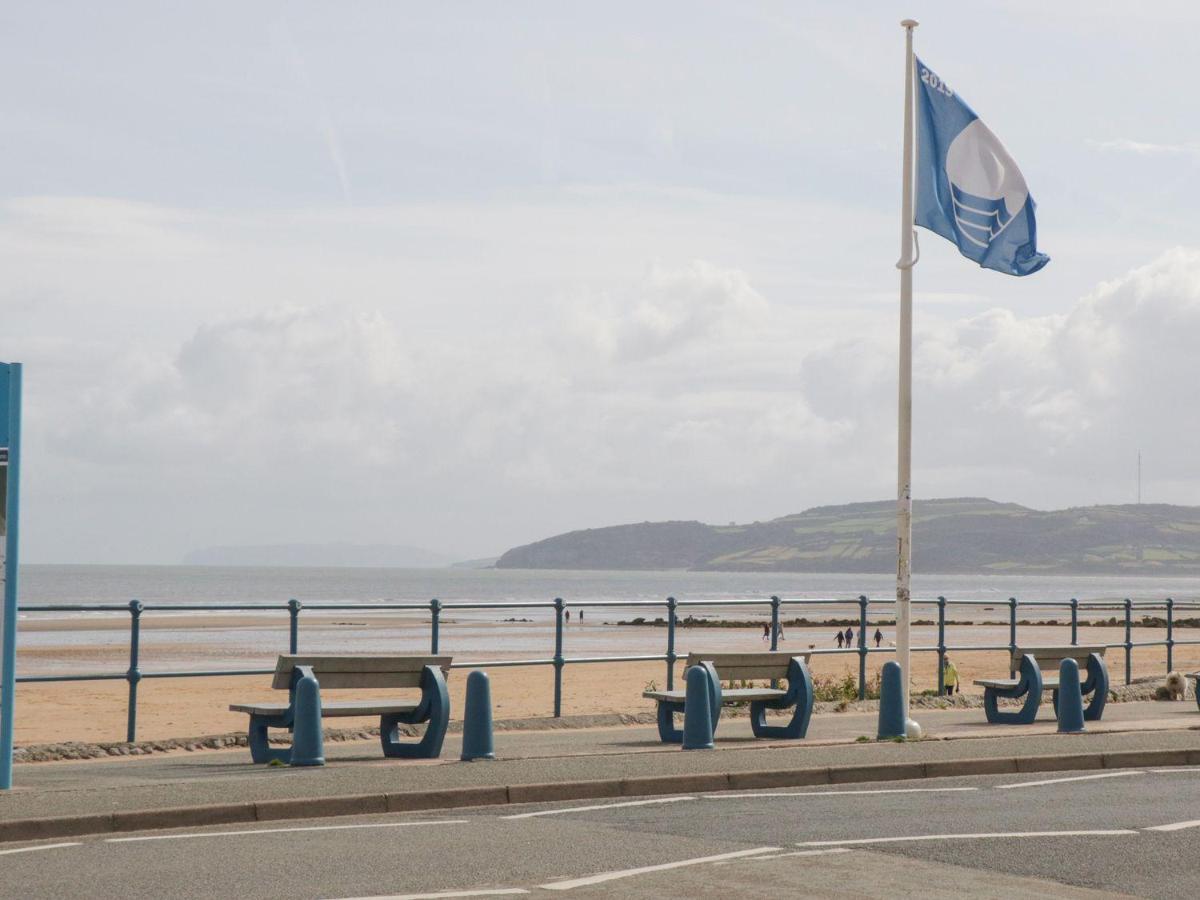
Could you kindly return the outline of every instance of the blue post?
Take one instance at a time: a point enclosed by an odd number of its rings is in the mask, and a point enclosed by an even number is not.
[[[1169,673],[1174,670],[1173,663],[1173,648],[1174,644],[1173,631],[1173,611],[1174,603],[1173,598],[1166,598],[1166,623],[1167,633],[1166,644],[1167,672]]]
[[[894,660],[890,660],[882,666],[880,700],[877,736],[880,740],[906,736],[906,724],[904,714],[902,673],[899,663]]]
[[[310,667],[300,666],[294,670],[299,676],[294,688],[294,719],[292,749],[289,761],[291,766],[324,766],[321,703],[318,681]]]
[[[860,595],[859,600],[860,613],[859,617],[860,621],[858,646],[859,664],[858,689],[858,699],[863,701],[866,697],[866,667],[867,657],[866,634],[868,614],[867,610],[868,604],[868,598],[864,595]]]
[[[1124,603],[1125,627],[1125,685],[1131,684],[1131,661],[1132,646],[1131,631],[1132,623],[1131,614],[1132,610],[1130,598],[1125,598]]]
[[[694,665],[686,672],[686,689],[682,749],[687,750],[714,748],[714,732],[711,705],[711,687],[709,673],[700,665]]]
[[[1071,646],[1078,646],[1078,602],[1077,598],[1071,598]]]
[[[488,760],[495,760],[493,737],[493,728],[489,678],[485,671],[474,670],[467,677],[463,737],[461,757],[461,761]]]
[[[667,598],[668,617],[667,640],[667,666],[666,691],[674,690],[674,666],[677,660],[676,649],[676,616],[677,602],[674,596]]]
[[[0,782],[0,789],[11,789],[14,727],[16,645],[18,590],[19,510],[22,380],[22,366],[19,362],[0,367],[5,377],[0,379],[0,397],[3,397],[3,383],[7,381],[7,416],[0,410],[0,447],[7,448],[5,584],[3,607],[3,638],[0,650]]]
[[[298,630],[299,626],[298,619],[299,612],[301,608],[301,603],[297,599],[293,598],[288,600],[289,622],[289,653],[293,655],[298,654]]]
[[[944,670],[946,654],[945,635],[945,618],[946,600],[944,596],[939,596],[937,600],[938,608],[938,696],[942,697],[945,693],[945,686],[944,682],[945,674]]]
[[[554,600],[556,620],[555,625],[555,652],[553,661],[554,673],[554,718],[561,718],[562,690],[563,648],[563,624],[564,602],[561,597]]]
[[[1013,597],[1008,600],[1009,610],[1009,628],[1010,634],[1009,639],[1010,661],[1013,657],[1017,648],[1017,599]]]
[[[430,601],[431,619],[431,655],[435,656],[439,653],[440,631],[440,614],[441,604],[439,599],[434,598]]]
[[[1079,733],[1084,731],[1084,714],[1078,662],[1072,658],[1066,658],[1060,662],[1059,683],[1056,707],[1059,733]]]
[[[126,675],[128,686],[127,721],[126,741],[132,744],[136,739],[136,729],[138,685],[142,677],[139,667],[140,633],[140,616],[143,610],[143,604],[137,599],[130,601],[129,606],[131,617],[130,644],[130,663]]]
[[[780,597],[772,595],[771,598],[771,633],[770,650],[775,652],[778,648],[778,639],[780,627],[779,621],[780,601]]]

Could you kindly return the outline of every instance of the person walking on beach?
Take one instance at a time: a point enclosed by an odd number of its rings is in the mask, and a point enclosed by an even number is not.
[[[956,668],[948,656],[944,658],[943,681],[946,696],[952,696],[956,691],[960,691],[959,684],[959,676]]]
[[[764,623],[763,629],[762,640],[764,643],[768,643],[770,638],[770,624]]]
[[[848,626],[847,630],[845,634],[845,638],[846,646],[849,647],[853,644],[853,628]]]
[[[580,609],[578,615],[578,620],[581,624],[582,623],[584,619],[584,613],[583,609]]]
[[[569,626],[570,620],[570,615],[571,615],[569,610],[566,610],[565,615],[565,621]]]
[[[879,628],[877,628],[874,634],[874,639],[876,648],[879,648],[881,644],[883,638],[883,634]]]
[[[844,635],[839,629],[836,634],[836,640],[837,646],[840,650],[843,646],[844,640]]]

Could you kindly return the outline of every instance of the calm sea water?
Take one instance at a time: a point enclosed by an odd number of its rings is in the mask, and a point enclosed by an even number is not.
[[[20,598],[23,604],[62,603],[123,603],[135,598],[151,604],[185,604],[285,603],[290,597],[309,602],[334,601],[374,602],[469,601],[492,603],[563,598],[569,603],[602,600],[662,600],[669,596],[695,600],[782,597],[852,599],[862,594],[883,599],[894,595],[894,580],[890,575],[501,570],[47,565],[22,566]],[[914,596],[969,600],[1003,600],[1012,595],[1024,600],[1112,599],[1200,599],[1200,578],[1171,577],[915,575],[913,579]]]

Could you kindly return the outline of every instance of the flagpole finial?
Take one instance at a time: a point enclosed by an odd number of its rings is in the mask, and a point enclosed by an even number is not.
[[[916,20],[910,19],[905,19],[900,23],[902,27],[912,30],[911,29],[916,27],[920,24]]]

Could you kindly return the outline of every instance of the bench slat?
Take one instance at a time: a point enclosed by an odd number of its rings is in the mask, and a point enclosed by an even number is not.
[[[790,653],[786,651],[745,653],[689,652],[685,666],[690,667],[702,661],[712,662],[721,681],[765,681],[781,679],[786,677],[790,659],[794,656],[802,658],[807,663],[810,657],[809,653]]]
[[[782,690],[763,688],[752,688],[748,689],[722,689],[722,704],[762,700],[774,700],[786,696],[786,692]],[[674,690],[670,691],[645,691],[642,697],[659,701],[674,702],[684,702],[686,695],[686,690]]]
[[[290,687],[292,670],[297,666],[311,666],[322,689],[419,687],[422,670],[428,665],[435,665],[448,672],[452,660],[451,656],[369,655],[340,654],[336,655],[282,655],[278,658],[272,688],[285,690]]]
[[[363,701],[339,701],[322,703],[321,713],[323,718],[331,717],[371,716],[414,711],[419,703],[403,701]],[[229,705],[231,711],[251,714],[272,716],[281,715],[288,710],[289,704],[255,703]]]

